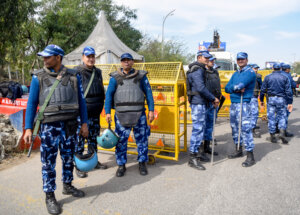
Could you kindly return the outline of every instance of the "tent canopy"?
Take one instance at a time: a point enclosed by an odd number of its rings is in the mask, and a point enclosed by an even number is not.
[[[96,64],[102,64],[119,63],[121,55],[126,52],[130,53],[133,57],[135,61],[143,61],[144,57],[132,50],[121,41],[116,35],[112,29],[106,18],[105,14],[102,12],[100,16],[99,20],[93,31],[89,36],[87,40],[74,50],[68,54],[64,57],[63,62],[66,65],[77,65],[81,63],[82,53],[85,46],[90,46],[94,48],[96,53]]]

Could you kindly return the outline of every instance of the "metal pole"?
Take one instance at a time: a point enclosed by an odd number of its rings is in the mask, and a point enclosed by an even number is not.
[[[162,48],[162,57],[163,55],[163,51],[164,47],[163,49],[164,44],[163,46],[164,40],[164,25],[167,18],[169,16],[173,15],[173,13],[175,10],[175,9],[171,11],[163,18],[162,29],[162,40],[161,44]]]
[[[243,102],[242,104],[243,100],[243,93],[241,93],[240,108],[240,112],[239,123],[239,127],[238,142],[238,148],[237,148],[239,151],[240,147],[240,142],[241,136],[240,138],[241,134],[242,120],[242,112],[243,108],[242,110],[243,106]]]
[[[213,165],[214,154],[214,150],[215,140],[214,142],[215,136],[215,126],[216,116],[217,108],[214,108],[213,124],[213,128],[212,141],[212,146],[211,161],[211,165]]]

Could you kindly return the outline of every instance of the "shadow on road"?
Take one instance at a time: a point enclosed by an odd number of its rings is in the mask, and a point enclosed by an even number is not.
[[[126,165],[126,172],[124,177],[116,177],[115,175],[109,180],[106,183],[87,187],[80,189],[86,193],[86,197],[93,197],[89,204],[93,204],[100,195],[107,193],[117,193],[125,191],[130,189],[135,186],[137,186],[141,184],[146,183],[159,175],[164,171],[165,167],[175,165],[180,165],[187,162],[187,153],[181,153],[179,157],[179,161],[177,162],[167,160],[163,160],[157,159],[156,164],[152,165],[148,165],[148,170],[149,174],[146,176],[140,176],[138,168],[138,163],[136,160],[136,155],[128,155],[128,161]],[[63,205],[64,204],[68,204],[78,199],[71,196],[60,200],[59,203]],[[116,167],[115,158],[114,154],[109,159],[110,161],[105,163],[112,167]]]

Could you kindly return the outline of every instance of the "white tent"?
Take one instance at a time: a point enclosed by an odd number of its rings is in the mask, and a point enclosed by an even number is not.
[[[131,54],[136,61],[143,61],[144,57],[132,50],[121,41],[116,35],[107,21],[104,13],[101,13],[99,20],[96,26],[93,31],[89,36],[87,40],[74,50],[63,58],[63,65],[77,65],[81,64],[82,53],[85,46],[90,46],[94,48],[96,53],[96,64],[105,64],[120,63],[120,57],[123,53],[127,52]]]

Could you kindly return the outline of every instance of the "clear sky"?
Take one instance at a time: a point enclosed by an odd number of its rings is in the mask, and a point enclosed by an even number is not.
[[[196,53],[198,47],[198,43],[202,41],[211,42],[213,38],[213,29],[218,30],[222,41],[227,43],[227,50],[235,54],[240,51],[244,51],[248,53],[249,57],[249,63],[256,63],[263,68],[266,61],[278,60],[287,63],[291,63],[295,60],[300,62],[300,0],[194,0],[115,0],[115,3],[125,5],[132,9],[137,9],[138,20],[133,22],[134,27],[138,29],[142,32],[161,40],[163,17],[167,15],[171,10],[175,9],[174,14],[166,19],[164,31],[164,40],[173,39],[185,42],[189,53]]]

